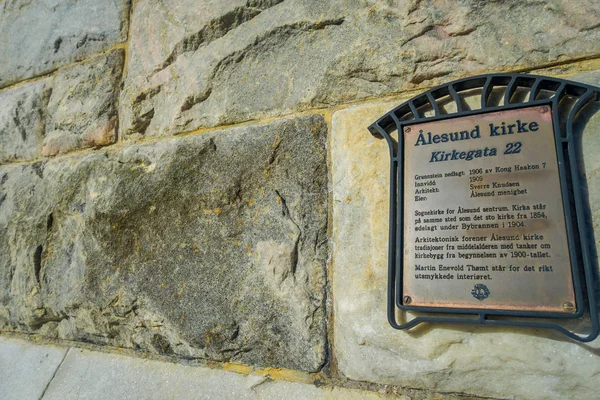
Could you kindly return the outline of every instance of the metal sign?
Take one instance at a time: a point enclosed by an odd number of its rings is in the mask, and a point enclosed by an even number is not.
[[[594,103],[599,92],[597,88],[557,79],[516,74],[502,74],[475,77],[453,82],[431,90],[403,104],[386,114],[370,127],[371,133],[388,141],[391,160],[388,320],[397,330],[410,328],[421,322],[451,322],[552,328],[580,341],[594,340],[600,330],[594,289],[596,260],[592,259],[587,201],[581,189],[582,175],[579,153],[580,135],[573,133],[573,126],[586,114],[579,112]],[[567,329],[560,321],[584,318],[590,321],[588,331],[582,334]],[[425,312],[412,320],[400,325],[396,320],[397,309]],[[478,99],[478,107],[468,106],[467,97]]]
[[[502,111],[404,126],[404,216],[404,238],[403,303],[416,306],[451,307],[559,312],[574,312],[575,300],[551,114],[548,106]]]

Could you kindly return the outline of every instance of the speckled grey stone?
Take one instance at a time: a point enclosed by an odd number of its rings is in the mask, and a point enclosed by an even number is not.
[[[260,125],[76,156],[67,156],[30,165],[0,167],[0,328],[183,357],[200,358],[311,371],[318,370],[325,360],[326,326],[324,306],[327,215],[326,123],[321,116],[310,116]]]
[[[493,71],[513,70],[598,54],[600,50],[600,3],[593,0],[578,1],[556,0],[541,2],[534,0],[516,0],[496,2],[414,0],[408,1],[356,0],[226,0],[198,2],[194,0],[146,0],[137,2],[132,15],[130,53],[120,112],[122,131],[130,137],[174,134],[202,127],[226,124],[317,107],[324,107],[421,87],[428,87],[461,76]]]
[[[42,151],[43,156],[52,156],[73,150],[111,144],[116,141],[118,126],[117,103],[124,58],[124,50],[116,50],[104,55],[97,56],[83,63],[60,69],[53,78],[53,90],[48,102],[47,109],[46,134]]]
[[[118,128],[117,103],[124,58],[124,50],[116,50],[94,57],[87,61],[60,69],[54,76],[0,91],[0,164],[12,162],[33,160],[45,156],[53,156],[74,150],[111,144],[116,141]]]
[[[61,66],[89,57],[98,52],[103,51],[125,40],[127,38],[130,0],[101,1],[89,0],[51,1],[6,0],[0,3],[0,54],[2,58],[0,65],[0,88],[22,80],[50,72]]]
[[[0,91],[0,164],[17,161],[35,159],[41,152],[45,131],[46,107],[51,90],[51,80],[46,79],[34,83],[8,90]]]

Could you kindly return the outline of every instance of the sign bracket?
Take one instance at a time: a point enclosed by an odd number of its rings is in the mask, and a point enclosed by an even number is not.
[[[600,290],[598,275],[598,265],[581,157],[582,128],[590,116],[600,108],[600,88],[555,78],[522,74],[488,74],[458,80],[436,87],[401,104],[381,117],[368,128],[372,135],[387,142],[390,154],[390,177],[387,312],[390,325],[396,329],[410,329],[422,323],[442,323],[539,328],[555,330],[576,341],[587,342],[594,340],[600,332],[598,309]],[[411,298],[403,294],[404,244],[403,229],[406,221],[402,206],[405,200],[404,157],[405,153],[404,130],[411,125],[527,108],[525,107],[549,107],[552,114],[561,192],[564,202],[564,214],[577,310],[571,313],[527,310],[485,309],[470,307],[432,307],[411,305]],[[398,313],[407,312],[417,315],[410,321],[398,322]],[[479,108],[474,109],[464,100],[471,96],[480,97]],[[578,332],[573,323],[582,320],[588,321],[585,332]]]

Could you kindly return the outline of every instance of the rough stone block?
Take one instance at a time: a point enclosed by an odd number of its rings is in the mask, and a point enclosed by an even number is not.
[[[122,131],[129,136],[174,134],[202,127],[233,123],[268,115],[280,115],[296,110],[328,106],[420,87],[429,87],[443,80],[495,70],[511,70],[598,54],[600,50],[600,4],[592,0],[574,2],[569,0],[486,2],[424,1],[278,0],[236,0],[201,2],[190,0],[145,0],[137,3],[133,12],[128,70],[120,110]]]
[[[16,161],[35,159],[41,151],[45,130],[45,105],[51,92],[50,80],[46,79],[10,90],[0,92],[0,164]]]
[[[422,327],[409,331],[397,331],[389,326],[386,315],[389,172],[389,151],[386,143],[371,136],[367,130],[368,125],[403,101],[349,107],[333,115],[332,137],[333,239],[334,349],[341,373],[352,379],[443,391],[506,398],[550,399],[595,398],[600,389],[598,378],[600,372],[600,339],[585,345],[573,342],[553,332],[541,330],[442,325]],[[584,157],[587,170],[594,225],[598,229],[600,194],[597,176],[600,116],[596,116],[588,123],[584,136]]]
[[[0,167],[0,328],[39,333],[44,336],[84,341],[170,355],[315,371],[325,362],[326,330],[324,299],[327,250],[327,209],[326,124],[321,116],[310,116],[271,123],[111,150],[63,157],[30,165]]]
[[[47,107],[46,135],[42,151],[43,156],[51,156],[76,149],[107,145],[116,142],[118,123],[117,107],[119,88],[124,59],[124,54],[122,50],[116,50],[105,56],[99,56],[81,64],[75,65],[59,70],[53,80],[53,89]]]
[[[88,61],[61,69],[54,76],[13,88],[0,91],[0,163],[32,160],[43,156],[51,156],[73,150],[110,144],[116,141],[118,125],[117,107],[119,86],[123,66],[124,54],[122,50],[116,50],[107,54],[93,58]]]
[[[127,39],[130,0],[102,1],[86,0],[41,2],[25,0],[8,0],[0,3],[0,52],[2,59],[0,66],[0,88],[22,80],[50,72],[69,63],[87,58],[95,53],[105,50]]]

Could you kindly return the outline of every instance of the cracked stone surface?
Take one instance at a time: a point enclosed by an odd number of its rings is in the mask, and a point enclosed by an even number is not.
[[[73,62],[82,60],[94,54],[105,50],[127,39],[130,0],[120,0],[101,2],[93,0],[51,1],[7,0],[0,3],[0,52],[2,59],[0,66],[0,88],[25,79],[41,75]]]
[[[326,331],[324,306],[325,266],[327,255],[327,210],[326,123],[317,115],[128,147],[62,157],[32,164],[0,167],[0,328],[187,358],[201,358],[316,372],[325,361]]]
[[[53,346],[34,345],[25,341],[0,337],[0,392],[3,400],[40,399],[55,372],[67,353],[67,349]]]
[[[277,115],[315,107],[322,107],[422,87],[429,87],[465,75],[527,67],[597,54],[600,49],[600,3],[592,0],[578,2],[555,0],[547,2],[514,0],[501,2],[412,0],[408,1],[235,0],[198,2],[191,0],[143,0],[136,3],[132,16],[130,54],[120,113],[122,130],[126,136],[132,137],[174,134],[202,127],[233,123],[269,115]]]
[[[85,62],[60,69],[54,76],[13,88],[0,91],[0,163],[32,160],[44,156],[51,156],[79,149],[106,145],[116,142],[118,123],[117,106],[119,85],[124,61],[124,54],[122,50],[116,50],[96,57]]]
[[[366,127],[403,101],[356,106],[334,113],[332,126],[333,246],[334,349],[339,368],[343,375],[351,379],[499,398],[556,399],[595,398],[600,390],[600,338],[588,344],[576,343],[550,331],[469,326],[431,325],[408,331],[396,331],[388,325],[386,313],[389,167],[389,152],[386,143],[371,136]],[[583,133],[583,152],[594,230],[600,229],[600,165],[598,157],[600,146],[600,114],[596,113],[588,122]],[[565,78],[599,86],[600,74],[593,72]],[[595,234],[596,248],[600,246],[599,235]]]

